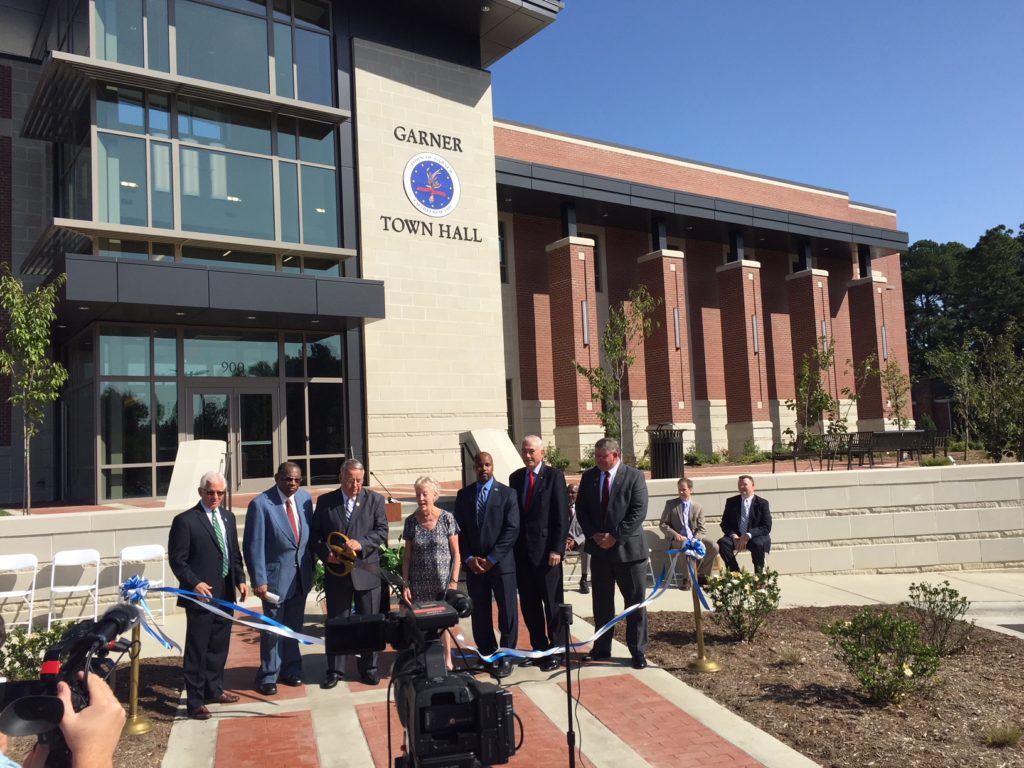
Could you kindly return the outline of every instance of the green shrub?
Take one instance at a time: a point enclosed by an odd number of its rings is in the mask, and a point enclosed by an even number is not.
[[[841,660],[858,680],[861,686],[872,700],[885,704],[897,702],[927,681],[937,670],[940,658],[935,648],[919,639],[919,627],[915,622],[904,618],[887,609],[878,612],[866,607],[850,621],[839,621],[823,629]]]
[[[684,459],[685,464],[692,466],[713,465],[717,465],[723,463],[723,457],[721,453],[716,451],[709,454],[693,449],[685,453]]]
[[[643,455],[636,460],[635,467],[642,471],[651,471],[651,461],[649,449],[644,451]]]
[[[29,634],[23,625],[9,632],[6,641],[0,649],[0,677],[5,677],[9,680],[31,680],[38,679],[40,666],[46,651],[59,640],[69,625],[68,623],[56,623],[48,630],[39,630]]]
[[[762,451],[751,438],[744,443],[743,451],[737,462],[741,464],[750,464],[761,463],[767,461],[771,461],[771,452]]]
[[[921,640],[933,646],[941,658],[963,650],[966,646],[975,627],[973,620],[969,622],[963,620],[972,604],[945,580],[935,587],[925,582],[911,584],[909,590],[909,606],[916,610],[916,619],[920,629]]]
[[[403,544],[393,548],[383,544],[379,549],[381,568],[395,575],[401,576],[405,548]]]
[[[929,456],[930,457],[924,457],[921,461],[921,466],[928,467],[950,466],[954,464],[950,459],[944,456],[937,456],[933,457]]]
[[[586,470],[595,466],[596,462],[594,456],[594,450],[592,447],[585,450],[579,461],[580,470]]]
[[[760,574],[754,574],[743,571],[735,572],[728,571],[721,575],[710,579],[705,590],[714,607],[714,611],[710,614],[715,623],[731,632],[737,639],[752,640],[768,616],[779,607],[780,599],[777,571],[766,570]]]
[[[569,458],[562,453],[557,447],[549,443],[545,451],[544,461],[553,467],[563,471],[569,467],[571,462]]]

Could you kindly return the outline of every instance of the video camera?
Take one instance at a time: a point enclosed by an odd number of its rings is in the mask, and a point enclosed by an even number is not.
[[[0,692],[0,731],[11,736],[38,736],[40,742],[50,745],[46,768],[64,768],[71,765],[71,756],[59,727],[64,714],[64,703],[57,696],[57,685],[61,680],[69,685],[74,712],[82,711],[89,703],[87,681],[78,677],[79,672],[98,674],[106,679],[116,663],[107,655],[112,651],[123,653],[130,649],[128,642],[116,639],[138,622],[138,611],[134,606],[119,604],[108,609],[100,619],[77,622],[66,630],[59,640],[45,652],[38,681],[10,681],[2,685]]]
[[[406,755],[395,760],[395,768],[475,768],[506,763],[516,750],[513,722],[515,718],[511,693],[491,683],[478,681],[466,672],[448,672],[440,634],[471,613],[473,605],[466,595],[454,590],[446,590],[443,601],[419,603],[404,606],[397,612],[330,619],[326,622],[325,645],[328,656],[380,651],[388,644],[398,651],[393,667],[392,676],[399,719],[406,731]]]

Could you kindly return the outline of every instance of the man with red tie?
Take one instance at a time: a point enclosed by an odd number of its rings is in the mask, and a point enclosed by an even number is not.
[[[563,601],[562,559],[565,551],[568,523],[568,499],[564,475],[561,470],[543,463],[545,451],[539,436],[529,435],[521,443],[521,453],[525,466],[511,474],[509,481],[519,503],[520,517],[519,534],[515,545],[516,577],[522,614],[528,629],[533,650],[543,651],[558,645],[562,637],[561,622],[558,607]],[[553,655],[542,658],[537,665],[542,671],[552,671],[560,665],[560,659]]]
[[[263,614],[298,632],[303,628],[306,598],[312,586],[313,570],[309,541],[313,506],[310,494],[301,488],[302,472],[298,464],[284,461],[275,474],[275,486],[252,499],[248,507],[243,538],[243,552],[254,592],[263,602]],[[260,664],[255,683],[256,690],[265,695],[277,694],[277,682],[290,686],[302,686],[302,662],[297,640],[264,631],[260,636]]]
[[[595,625],[598,629],[615,616],[614,593],[617,584],[626,607],[641,603],[645,596],[648,550],[641,528],[647,512],[648,492],[643,472],[621,463],[619,442],[610,438],[603,438],[595,444],[595,466],[582,475],[576,506],[577,518],[586,538],[585,549],[591,556],[592,601]],[[647,665],[645,653],[648,641],[646,608],[630,614],[626,620],[626,635],[634,669],[644,669]],[[595,642],[586,660],[608,659],[611,655],[612,633],[608,632]]]

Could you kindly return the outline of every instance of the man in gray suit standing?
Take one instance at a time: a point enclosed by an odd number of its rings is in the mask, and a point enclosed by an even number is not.
[[[379,547],[387,542],[388,528],[383,497],[363,488],[365,469],[358,460],[349,459],[341,466],[339,488],[318,498],[312,521],[311,547],[326,567],[325,586],[328,618],[347,617],[352,613],[353,601],[359,614],[365,616],[379,612],[380,596]],[[349,538],[342,545],[353,553],[357,562],[348,574],[336,575],[344,569],[342,558],[328,547],[332,532],[340,532]],[[359,677],[366,685],[376,685],[381,681],[377,668],[378,654],[362,653],[359,658]],[[326,676],[320,687],[327,689],[334,688],[343,676],[343,656],[328,655]],[[339,544],[340,537],[334,537],[331,544]]]
[[[243,550],[255,596],[261,597],[264,615],[298,632],[302,630],[307,596],[312,586],[313,570],[309,542],[313,507],[311,495],[300,487],[302,480],[301,467],[293,462],[284,462],[277,468],[274,487],[253,498],[248,507],[243,538]],[[297,640],[263,631],[260,635],[260,665],[255,682],[256,690],[267,696],[277,694],[277,682],[291,686],[302,686],[302,663]]]
[[[619,442],[610,438],[603,438],[595,444],[595,466],[582,475],[576,507],[577,517],[586,537],[585,549],[591,556],[590,570],[593,587],[592,601],[595,625],[598,629],[615,616],[614,591],[617,585],[627,607],[642,602],[645,595],[648,553],[642,530],[647,510],[648,494],[645,477],[642,472],[621,462]],[[635,670],[647,667],[645,653],[648,641],[646,608],[631,613],[626,620],[627,641]],[[612,636],[610,631],[597,640],[585,660],[610,659]]]

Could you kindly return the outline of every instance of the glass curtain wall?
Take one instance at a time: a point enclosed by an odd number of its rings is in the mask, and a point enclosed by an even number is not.
[[[334,247],[339,246],[336,131],[333,125],[288,117],[193,98],[175,97],[112,84],[99,84],[96,93],[98,216],[104,222]]]
[[[100,500],[166,496],[179,441],[191,436],[189,426],[184,423],[186,384],[257,380],[273,384],[285,404],[280,428],[282,448],[288,459],[298,462],[309,482],[334,482],[345,455],[344,383],[342,335],[260,332],[230,330],[158,328],[130,325],[101,325],[98,331],[98,357],[94,376],[91,333],[75,344],[69,353],[72,373],[69,424],[93,424],[90,413],[98,413],[99,428],[81,434],[98,435]],[[68,465],[80,462],[81,469],[67,482],[78,498],[90,497],[81,490],[95,482],[89,438],[68,440]]]

